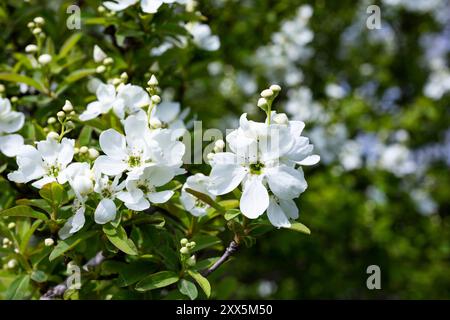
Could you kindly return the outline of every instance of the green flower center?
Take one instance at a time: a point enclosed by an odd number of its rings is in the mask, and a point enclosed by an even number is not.
[[[251,164],[250,165],[250,173],[253,174],[257,175],[261,174],[263,167],[264,169],[264,164],[260,162],[255,163]]]
[[[137,167],[141,165],[141,157],[139,156],[129,156],[128,161],[128,165],[131,167]]]

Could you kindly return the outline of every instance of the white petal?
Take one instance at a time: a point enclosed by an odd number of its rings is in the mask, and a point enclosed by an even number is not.
[[[240,200],[240,208],[243,214],[247,217],[251,219],[257,218],[265,212],[269,205],[269,196],[267,190],[262,183],[262,178],[259,176],[255,177],[251,177],[245,184],[244,190],[242,196]]]
[[[296,204],[293,200],[290,199],[286,200],[280,199],[279,202],[280,206],[287,217],[295,220],[296,219],[299,217],[299,212],[298,208]]]
[[[153,203],[163,203],[167,202],[173,195],[175,193],[171,190],[164,190],[166,191],[155,192],[147,194],[147,198]]]
[[[115,203],[111,199],[107,199],[105,198],[100,201],[95,211],[94,216],[95,222],[98,224],[105,224],[109,222],[114,220],[116,216],[116,207]]]
[[[297,162],[298,164],[308,166],[317,164],[320,160],[320,156],[318,155],[312,155],[307,157],[301,161]]]
[[[93,119],[97,117],[101,114],[101,106],[100,102],[96,101],[89,103],[86,110],[79,116],[79,119],[82,121],[87,121]]]
[[[150,203],[147,199],[143,198],[141,198],[138,202],[134,203],[125,203],[125,206],[130,209],[136,211],[143,211],[149,208],[150,207]]]
[[[228,193],[237,188],[244,178],[247,173],[245,169],[241,166],[233,164],[218,164],[213,167],[211,171],[210,178],[211,178],[210,183],[209,190],[212,194],[216,195],[220,195]]]
[[[42,157],[47,163],[51,164],[55,164],[57,159],[60,146],[58,142],[54,139],[48,138],[49,139],[37,142],[37,149],[40,153]]]
[[[93,58],[96,63],[102,62],[107,56],[103,50],[97,45],[94,45],[93,54]]]
[[[163,2],[162,0],[142,0],[141,3],[142,10],[147,13],[156,13]]]
[[[95,162],[95,167],[102,173],[112,176],[118,175],[127,169],[127,164],[120,160],[121,159],[116,159],[106,156],[102,155],[97,158]]]
[[[139,0],[115,0],[115,2],[111,1],[107,1],[103,2],[103,5],[108,9],[112,11],[119,11],[123,10],[132,5],[136,3]]]
[[[24,140],[22,136],[18,134],[11,134],[13,135],[0,136],[0,151],[4,154],[9,157],[13,157],[17,155],[21,148],[24,144]]]
[[[96,91],[96,95],[99,101],[103,103],[104,102],[111,102],[116,96],[116,90],[114,86],[109,84],[105,84],[101,83],[98,87]]]
[[[161,121],[165,123],[170,123],[176,119],[180,112],[180,104],[177,102],[163,102],[156,107],[155,116]]]
[[[284,165],[266,170],[267,177],[269,186],[271,190],[278,198],[283,199],[292,199],[297,197],[306,190],[307,186],[306,180],[304,178],[303,172],[300,167],[298,170],[291,167]]]
[[[125,159],[127,155],[126,154],[126,141],[125,137],[114,129],[110,129],[103,131],[100,135],[99,140],[100,146],[103,152],[109,156],[118,159]]]
[[[155,186],[162,186],[164,185],[173,179],[174,175],[173,171],[170,167],[164,166],[155,165],[155,166],[148,167],[144,169],[144,171],[143,176],[149,179],[150,180],[152,185]]]
[[[68,219],[64,226],[60,229],[58,233],[60,238],[64,240],[81,229],[84,225],[85,223],[85,219],[84,215],[85,209],[86,208],[82,207],[77,210],[77,211],[75,215]]]
[[[273,225],[278,228],[283,227],[287,228],[291,226],[291,225],[288,218],[285,214],[282,209],[276,202],[276,201],[271,198],[267,212],[267,214],[268,218],[272,225]]]
[[[21,129],[23,126],[25,118],[24,114],[20,112],[12,111],[5,114],[2,114],[0,118],[0,133],[2,132],[11,133],[15,132]]]
[[[63,138],[60,145],[58,154],[57,159],[58,163],[64,167],[66,166],[72,161],[74,153],[74,140],[72,139]]]
[[[49,183],[57,181],[56,180],[56,178],[48,176],[46,176],[41,179],[32,183],[32,186],[36,188],[40,189],[45,185]]]

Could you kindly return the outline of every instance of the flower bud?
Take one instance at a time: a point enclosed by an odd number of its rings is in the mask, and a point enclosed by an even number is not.
[[[65,100],[65,103],[62,109],[65,112],[69,112],[73,111],[73,106],[69,100]]]
[[[260,98],[257,103],[257,106],[263,109],[265,109],[266,108],[268,103],[266,99],[264,98]]]
[[[207,155],[207,159],[208,161],[212,161],[214,157],[214,153],[208,153]]]
[[[51,62],[52,58],[52,56],[48,54],[44,54],[38,57],[38,61],[41,65],[45,65]]]
[[[186,246],[188,249],[193,249],[196,245],[196,243],[192,241],[192,242],[187,243]]]
[[[50,117],[47,119],[47,123],[49,124],[53,124],[56,123],[56,118],[54,117]]]
[[[18,101],[18,97],[16,96],[12,96],[10,99],[10,101],[14,103]]]
[[[152,95],[154,96],[151,96],[151,99],[153,103],[158,104],[162,101],[161,100],[160,96],[156,95]]]
[[[281,87],[279,85],[273,84],[275,85],[271,85],[269,89],[273,92],[276,93],[280,92],[281,91]]]
[[[4,246],[7,246],[11,244],[11,242],[8,238],[4,238],[2,242]]]
[[[281,124],[285,125],[289,123],[289,121],[287,115],[284,113],[278,113],[280,114],[276,114],[273,118],[273,121],[277,124]]]
[[[269,89],[266,89],[261,92],[261,97],[266,98],[266,99],[271,97],[275,94],[274,93],[273,91]]]
[[[72,129],[76,127],[75,126],[74,122],[70,121],[69,120],[66,124],[66,128],[68,129]]]
[[[8,261],[7,266],[8,268],[12,269],[16,267],[17,265],[17,260],[13,259],[12,259]]]
[[[36,29],[35,27],[32,31],[33,34],[35,35],[39,35],[42,31],[42,29],[38,27]]]
[[[118,78],[113,78],[111,82],[114,86],[116,86],[122,83],[122,80]]]
[[[120,78],[124,81],[126,81],[128,78],[128,74],[126,72],[122,72],[124,73],[121,73]]]
[[[183,246],[187,246],[185,245],[189,242],[188,239],[184,238],[180,240],[180,244]]]
[[[84,154],[88,152],[89,150],[87,146],[83,146],[79,148],[79,152],[82,154]]]
[[[64,118],[66,114],[65,113],[64,111],[60,111],[57,113],[57,117],[60,118]]]
[[[45,246],[48,247],[53,246],[54,244],[54,240],[51,238],[46,238],[44,241]]]
[[[98,6],[97,11],[100,13],[104,13],[106,11],[105,7],[101,6]]]
[[[103,64],[106,65],[110,65],[114,62],[113,58],[109,57],[107,57],[103,60]]]
[[[155,75],[152,75],[147,83],[149,85],[147,86],[153,87],[157,86],[159,84],[157,79],[156,79]]]
[[[187,265],[192,267],[196,265],[196,259],[195,255],[192,255],[188,260],[187,258],[186,263]]]
[[[184,255],[188,255],[189,253],[189,249],[187,247],[183,247],[180,249],[180,253]]]
[[[48,133],[47,136],[48,139],[58,140],[59,138],[59,134],[53,131],[52,131]]]
[[[0,93],[3,93],[5,90],[5,86],[2,84],[0,84]]]
[[[99,155],[99,151],[93,148],[89,148],[88,153],[89,157],[91,160],[95,160]]]
[[[104,65],[101,65],[97,67],[96,70],[97,73],[101,73],[105,72],[106,68]]]
[[[25,52],[28,53],[33,53],[38,51],[38,49],[37,45],[33,44],[30,44],[25,47]]]
[[[215,147],[216,147],[221,150],[223,150],[225,147],[225,142],[221,139],[217,140],[215,143]]]
[[[155,129],[161,128],[162,124],[160,120],[156,118],[152,117],[150,120],[150,126]]]
[[[36,23],[38,25],[43,25],[45,22],[44,18],[39,16],[40,17],[36,17],[33,19],[34,23]]]
[[[9,228],[7,229],[14,229],[16,225],[14,222],[10,222],[7,227]]]
[[[35,27],[35,23],[33,22],[28,22],[27,27],[31,29]]]
[[[74,154],[78,154],[80,152],[79,148],[75,147],[74,150]]]

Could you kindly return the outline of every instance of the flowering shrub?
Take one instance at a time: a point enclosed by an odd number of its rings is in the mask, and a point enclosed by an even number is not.
[[[365,29],[367,2],[306,4],[302,1],[236,1],[148,0],[72,1],[7,0],[0,3],[0,173],[0,299],[134,299],[414,297],[443,298],[448,290],[448,212],[449,118],[447,112],[449,86],[447,1],[381,1],[382,29]],[[382,291],[367,291],[364,278],[367,266],[377,263],[383,272]]]

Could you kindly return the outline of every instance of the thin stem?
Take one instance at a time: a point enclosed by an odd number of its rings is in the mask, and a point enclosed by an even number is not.
[[[230,243],[221,257],[209,268],[202,273],[205,277],[206,277],[217,269],[224,263],[228,260],[230,256],[236,252],[238,250],[239,246],[235,241],[231,241]]]

